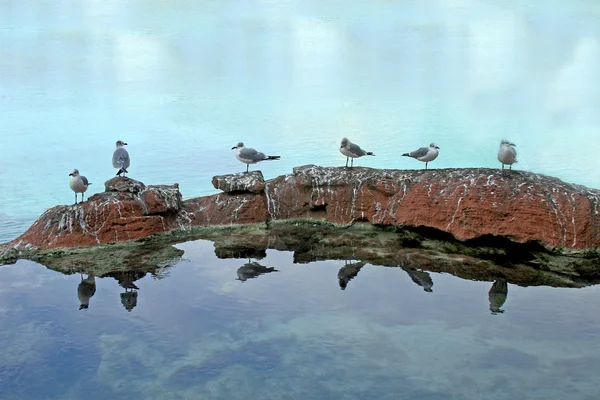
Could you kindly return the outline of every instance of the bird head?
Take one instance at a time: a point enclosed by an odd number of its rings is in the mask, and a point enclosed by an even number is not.
[[[125,141],[119,140],[116,142],[116,146],[117,148],[120,147],[127,145],[127,143],[123,142]]]
[[[243,142],[238,142],[238,144],[236,146],[232,147],[232,151],[234,149],[243,148],[244,146]]]
[[[340,148],[344,147],[348,145],[349,141],[345,136],[343,139],[342,137]]]
[[[441,149],[434,143],[432,143],[428,146],[431,148],[437,149],[437,150]]]
[[[78,169],[73,169],[73,171],[68,175],[70,176],[74,176],[72,177],[79,176],[79,172]]]

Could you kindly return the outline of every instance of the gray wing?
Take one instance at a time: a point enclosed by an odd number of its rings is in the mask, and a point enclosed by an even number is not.
[[[112,163],[114,168],[128,168],[130,165],[130,160],[129,155],[126,149],[125,149],[121,147],[115,150],[113,154]]]
[[[514,159],[516,160],[517,156],[517,152],[515,148],[514,147],[510,147],[511,150],[513,154]]]
[[[80,176],[81,179],[84,185],[88,186],[89,185],[88,180],[85,176]]]
[[[353,143],[352,143],[348,146],[348,150],[352,153],[357,155],[358,156],[362,156],[366,155],[366,152],[362,150],[359,146]]]
[[[417,150],[413,151],[414,152],[409,153],[410,157],[417,158],[425,156],[428,152],[428,148],[426,147],[422,147]]]
[[[240,157],[246,159],[254,161],[259,161],[263,160],[267,158],[265,154],[261,152],[257,152],[255,149],[249,148],[245,148],[245,147],[241,149],[239,153]]]

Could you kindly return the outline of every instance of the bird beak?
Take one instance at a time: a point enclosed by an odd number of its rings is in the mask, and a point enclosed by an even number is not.
[[[73,173],[70,173],[69,176],[73,176]]]
[[[508,144],[511,146],[516,146],[516,144],[512,143]]]
[[[235,146],[230,149],[236,149],[238,147],[236,146]]]
[[[441,148],[437,146],[435,148],[439,150]]]
[[[128,143],[123,143],[123,145],[128,145]]]

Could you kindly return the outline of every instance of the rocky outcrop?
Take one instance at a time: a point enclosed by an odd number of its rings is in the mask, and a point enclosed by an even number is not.
[[[263,192],[265,188],[265,183],[263,175],[260,171],[253,171],[248,173],[242,173],[217,176],[213,177],[212,183],[215,188],[229,194],[236,193],[252,193],[257,194]]]
[[[600,244],[600,191],[565,183],[558,179],[527,172],[489,169],[450,169],[409,171],[362,168],[324,168],[316,166],[295,167],[294,174],[277,178],[267,183],[268,208],[271,219],[309,218],[323,218],[333,223],[348,224],[358,221],[367,221],[376,225],[390,225],[402,227],[427,227],[450,233],[457,239],[464,240],[489,235],[506,237],[517,242],[538,241],[548,246],[568,248],[597,248]]]
[[[182,201],[177,185],[169,186],[162,185],[154,186],[146,186],[142,183],[126,177],[115,177],[104,184],[108,191],[91,196],[87,201],[75,205],[54,207],[48,210],[22,235],[10,244],[17,247],[31,246],[38,248],[58,248],[110,243],[142,238],[158,232],[163,232],[172,226],[181,209]]]
[[[156,233],[175,230],[184,231],[200,226],[250,224],[281,220],[319,220],[337,224],[349,225],[358,222],[368,222],[374,225],[445,232],[460,240],[494,237],[507,238],[517,243],[538,242],[545,246],[572,249],[597,249],[600,244],[600,191],[565,183],[555,178],[521,171],[482,169],[400,170],[379,170],[367,168],[327,168],[310,165],[293,169],[293,173],[265,182],[260,172],[213,177],[213,185],[224,193],[182,201],[178,186],[147,186],[127,178],[114,178],[106,183],[107,191],[90,197],[88,201],[74,206],[58,206],[45,212],[26,233],[9,244],[13,247],[33,246],[39,248],[68,247],[117,242],[145,237]]]

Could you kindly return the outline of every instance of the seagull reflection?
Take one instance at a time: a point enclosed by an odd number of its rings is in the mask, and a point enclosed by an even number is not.
[[[121,302],[125,309],[129,312],[133,311],[132,310],[137,304],[138,293],[137,290],[131,289],[126,289],[125,292],[121,293],[120,296]]]
[[[134,282],[146,276],[147,273],[142,271],[122,271],[118,272],[113,272],[106,275],[115,278],[120,286],[125,289],[126,292],[120,293],[121,302],[125,309],[130,312],[137,305],[138,293],[139,288]]]
[[[95,278],[93,274],[88,274],[87,278],[84,279],[82,274],[81,277],[81,281],[78,286],[77,291],[78,298],[80,303],[79,309],[88,309],[89,305],[90,298],[95,294],[96,290],[96,285]]]
[[[508,288],[507,282],[503,279],[499,279],[494,282],[488,294],[489,298],[489,306],[491,313],[495,315],[499,313],[505,312],[499,308],[503,306],[507,298]]]
[[[366,263],[361,261],[353,263],[349,262],[350,261],[345,261],[345,265],[338,271],[338,282],[341,290],[345,290],[349,281],[356,277],[358,273],[361,269]]]
[[[428,292],[432,292],[433,280],[428,272],[411,267],[402,267],[407,273],[410,276],[411,280],[419,286],[423,287],[424,291]]]
[[[237,280],[244,282],[249,279],[257,278],[260,275],[272,272],[280,272],[273,267],[266,267],[262,265],[255,261],[251,261],[249,258],[248,263],[246,263],[237,270],[237,276],[238,276]]]

